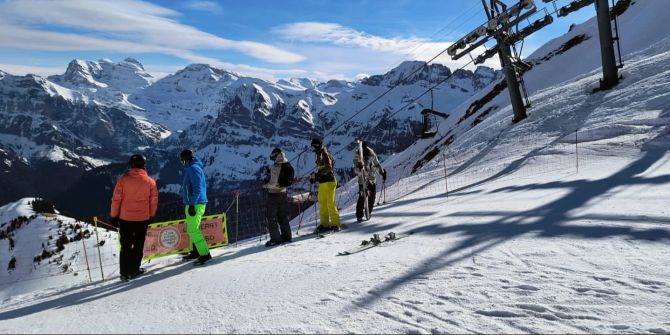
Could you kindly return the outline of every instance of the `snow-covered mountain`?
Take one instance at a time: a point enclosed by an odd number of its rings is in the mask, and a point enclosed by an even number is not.
[[[160,144],[160,152],[167,152],[173,157],[184,147],[194,148],[205,162],[207,175],[213,176],[212,186],[219,189],[240,181],[258,177],[259,167],[267,163],[268,152],[275,146],[280,146],[292,160],[305,150],[311,137],[329,134],[325,142],[338,161],[338,167],[343,175],[351,168],[353,139],[365,137],[382,157],[401,151],[416,140],[420,126],[420,111],[432,103],[436,110],[448,111],[500,77],[500,73],[489,68],[479,68],[475,72],[460,70],[453,74],[444,65],[407,61],[385,74],[371,77],[358,82],[334,81],[319,83],[303,78],[271,83],[257,79],[236,76],[202,65],[194,66],[156,83],[149,90],[161,87],[185,87],[184,82],[198,81],[201,85],[197,90],[181,92],[187,96],[202,95],[212,97],[207,105],[188,106],[208,115]],[[432,102],[429,97],[403,110],[395,110],[435,83],[448,78],[447,82],[435,90]],[[313,167],[312,159],[307,159],[308,153],[299,162],[298,170],[305,172]],[[399,86],[375,103],[375,99],[397,84]],[[164,179],[164,185],[175,184],[177,180]]]
[[[71,61],[63,75],[57,75],[49,76],[48,79],[53,82],[65,87],[76,90],[88,89],[91,95],[105,91],[114,91],[127,94],[133,93],[143,89],[151,85],[156,80],[150,74],[145,71],[143,65],[135,59],[131,58],[127,58],[119,63],[114,63],[106,58],[99,61],[89,61],[75,60]]]
[[[84,172],[94,167],[103,165],[141,147],[154,146],[169,133],[167,129],[157,124],[145,121],[129,116],[121,106],[102,102],[91,98],[88,93],[81,90],[73,90],[55,83],[48,79],[34,75],[18,76],[2,73],[0,77],[0,148],[8,158],[4,178],[15,179],[21,178],[22,182],[18,189],[10,188],[0,196],[0,201],[4,202],[16,198],[6,198],[7,193],[17,193],[23,195],[36,191],[41,195],[51,196],[63,191]],[[20,169],[13,169],[18,165],[27,164],[32,172],[27,174]]]
[[[71,197],[71,186],[93,168],[113,162],[123,162],[129,153],[141,150],[152,159],[152,174],[163,177],[159,182],[164,191],[173,191],[172,184],[178,183],[177,166],[173,162],[184,147],[193,148],[204,161],[214,192],[257,178],[260,167],[267,163],[267,153],[275,146],[282,146],[291,158],[305,148],[311,137],[334,133],[327,142],[332,152],[341,152],[350,146],[354,138],[363,136],[375,145],[382,157],[400,151],[415,141],[420,121],[419,110],[433,103],[436,109],[447,110],[457,105],[500,76],[499,71],[481,67],[475,71],[458,71],[446,85],[436,90],[434,103],[428,98],[390,118],[383,119],[383,115],[395,112],[394,108],[435,82],[451,76],[451,71],[443,65],[406,62],[387,73],[358,82],[336,81],[321,83],[305,78],[296,78],[275,83],[248,77],[204,64],[194,64],[159,80],[152,77],[137,60],[129,58],[116,64],[108,60],[91,61],[72,60],[64,74],[43,78],[35,75],[13,76],[3,72],[0,76],[0,148],[28,164],[34,175],[39,164],[47,165],[45,178],[55,180],[49,171],[59,171],[59,185],[55,188],[47,182],[30,182],[0,198],[2,202],[12,200],[9,194],[31,195],[53,196],[65,192]],[[337,154],[343,174],[349,169],[351,152]],[[391,86],[402,85],[378,103],[366,106]],[[367,106],[366,110],[341,127],[342,122]],[[303,160],[302,172],[311,168],[311,160]],[[401,84],[399,80],[416,70],[420,70]]]

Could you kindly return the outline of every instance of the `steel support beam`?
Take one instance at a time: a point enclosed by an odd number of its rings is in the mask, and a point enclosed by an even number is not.
[[[614,46],[611,23],[610,10],[608,0],[595,0],[601,50],[601,55],[603,74],[603,79],[600,85],[604,88],[610,88],[618,84],[619,80],[618,74],[618,70],[615,57]]]

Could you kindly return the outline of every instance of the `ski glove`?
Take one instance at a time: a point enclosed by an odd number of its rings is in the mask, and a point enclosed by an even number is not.
[[[385,169],[383,169],[381,173],[382,179],[385,182],[387,178],[387,173]]]
[[[194,206],[192,205],[188,205],[187,209],[189,216],[195,216],[196,214],[196,210]]]
[[[119,218],[117,217],[111,217],[110,220],[110,224],[114,227],[118,228],[120,226],[119,222]]]

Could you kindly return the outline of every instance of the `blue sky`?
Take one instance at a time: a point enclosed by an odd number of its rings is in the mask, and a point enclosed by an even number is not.
[[[151,74],[162,77],[192,63],[206,63],[243,74],[271,80],[293,77],[308,77],[320,80],[335,79],[352,79],[362,75],[384,73],[404,60],[428,60],[486,20],[480,0],[358,0],[327,1],[323,0],[249,0],[245,1],[229,0],[214,1],[194,0],[177,1],[157,0],[150,1],[130,0],[72,0],[56,1],[34,0],[0,0],[0,69],[13,74],[35,73],[44,75],[64,72],[68,62],[73,59],[95,60],[103,58],[119,61],[127,57],[137,58]],[[524,56],[549,40],[566,32],[570,23],[580,23],[595,15],[593,5],[556,22],[527,39],[524,48]],[[445,55],[436,61],[454,68],[462,66],[469,60],[452,61]],[[553,5],[535,0],[537,6],[553,11]],[[569,0],[555,0],[558,6],[567,4]],[[499,66],[495,58],[486,65]],[[516,1],[503,1],[512,6]]]

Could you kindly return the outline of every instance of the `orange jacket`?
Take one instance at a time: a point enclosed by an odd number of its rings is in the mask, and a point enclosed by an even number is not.
[[[147,174],[146,170],[138,168],[133,168],[120,177],[115,187],[112,199],[110,217],[118,217],[124,221],[146,221],[151,217],[153,217],[156,213],[158,202],[158,193],[155,181]]]

